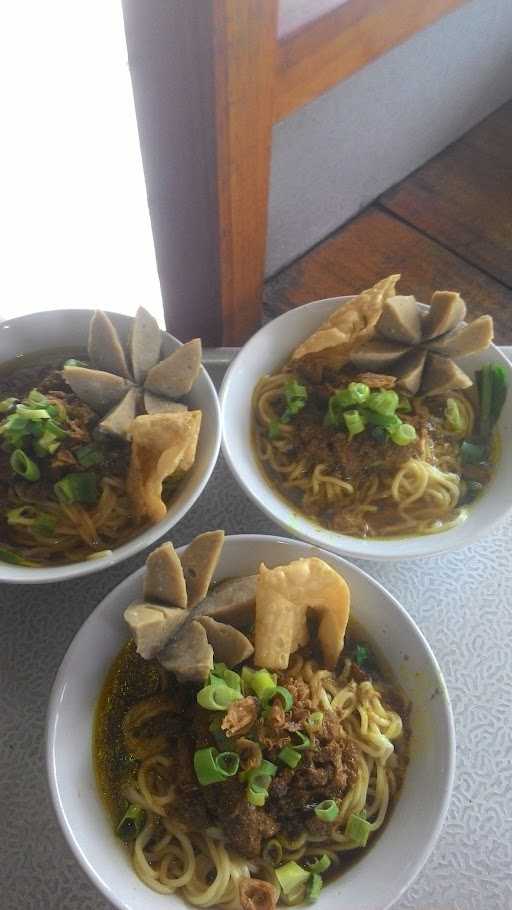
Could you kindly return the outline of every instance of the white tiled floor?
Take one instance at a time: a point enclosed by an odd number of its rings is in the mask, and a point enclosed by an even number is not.
[[[132,315],[140,302],[153,312],[163,326],[162,308],[138,138],[120,2],[93,0],[83,3],[55,0],[51,3],[10,3],[3,8],[0,56],[0,101],[2,140],[0,147],[0,320],[44,309],[100,307]]]

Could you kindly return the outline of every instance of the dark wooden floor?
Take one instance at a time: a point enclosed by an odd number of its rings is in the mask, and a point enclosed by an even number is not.
[[[314,299],[353,293],[370,286],[379,279],[394,272],[401,272],[400,293],[414,293],[418,299],[428,302],[431,292],[436,289],[459,290],[466,301],[470,317],[489,312],[494,318],[496,343],[512,345],[512,105],[510,101],[459,140],[378,199],[363,212],[267,282],[265,290],[266,308],[270,316]]]

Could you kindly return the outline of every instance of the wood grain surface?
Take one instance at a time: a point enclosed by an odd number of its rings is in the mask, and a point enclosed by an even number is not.
[[[466,0],[343,0],[337,7],[283,36],[278,47],[274,120],[279,121],[384,53],[463,4]]]
[[[261,317],[262,289],[264,273],[275,60],[277,44],[277,0],[214,0],[213,9],[217,195],[218,199],[220,294],[223,330],[223,343],[227,345],[240,344],[258,327]]]
[[[398,271],[402,276],[398,291],[405,294],[414,293],[420,301],[428,302],[432,291],[438,289],[451,289],[460,291],[467,304],[470,318],[489,312],[494,318],[496,342],[504,344],[512,344],[512,291],[414,228],[402,222],[378,206],[372,206],[364,212],[268,282],[265,291],[266,308],[269,315],[275,315],[288,309],[315,299],[355,293],[368,287],[384,276]]]
[[[511,101],[481,124],[381,197],[380,202],[386,209],[433,238],[473,265],[483,270],[506,286],[512,289],[512,103]]]

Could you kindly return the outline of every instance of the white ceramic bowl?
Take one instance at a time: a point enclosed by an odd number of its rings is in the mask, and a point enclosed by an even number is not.
[[[105,557],[49,568],[20,567],[0,562],[0,582],[19,583],[55,582],[74,578],[109,568],[136,554],[156,541],[173,527],[190,509],[201,493],[213,471],[220,449],[220,410],[216,391],[205,369],[201,368],[200,373],[187,399],[189,407],[202,410],[202,421],[195,463],[174,497],[165,518],[156,524],[150,526],[127,543],[115,549]],[[93,310],[58,310],[33,314],[4,322],[0,326],[0,364],[12,361],[19,355],[62,349],[64,357],[69,350],[69,357],[79,350],[86,351],[89,323]],[[108,313],[122,339],[126,341],[132,320],[124,315]],[[182,344],[172,336],[163,332],[162,353],[167,355]]]
[[[393,668],[399,682],[412,700],[410,761],[400,796],[382,835],[359,861],[326,887],[318,904],[319,910],[336,910],[340,907],[386,910],[402,894],[425,863],[439,834],[449,802],[454,773],[455,745],[453,721],[446,687],[435,658],[418,627],[394,598],[360,569],[338,557],[304,543],[274,537],[245,535],[227,537],[215,579],[254,572],[263,560],[269,567],[317,554],[348,579],[352,595],[352,613]],[[128,603],[142,593],[142,569],[126,579],[106,597],[85,622],[69,648],[54,683],[47,717],[47,766],[54,807],[69,846],[92,881],[114,905],[122,910],[183,910],[182,898],[158,895],[141,883],[132,869],[127,853],[113,835],[111,824],[97,792],[91,758],[91,733],[96,702],[111,662],[127,639],[127,629],[121,614]]]
[[[311,334],[341,303],[350,301],[351,297],[338,297],[313,302],[290,311],[265,325],[242,348],[225,376],[220,395],[223,429],[223,453],[235,477],[245,491],[263,511],[292,535],[334,552],[356,558],[387,560],[421,557],[449,551],[473,543],[497,521],[505,517],[512,504],[512,366],[504,355],[493,345],[483,353],[464,358],[463,367],[471,375],[486,362],[500,363],[508,372],[509,393],[499,423],[502,450],[495,475],[481,497],[470,507],[467,520],[456,527],[436,534],[384,539],[361,539],[326,529],[305,516],[275,490],[268,481],[258,461],[251,434],[251,398],[257,382],[263,375],[272,373],[283,364],[296,346]]]

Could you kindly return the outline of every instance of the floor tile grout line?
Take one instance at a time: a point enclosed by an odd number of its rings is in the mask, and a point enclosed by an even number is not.
[[[494,281],[499,285],[506,290],[512,291],[512,286],[483,267],[475,263],[455,249],[442,241],[427,231],[419,227],[405,217],[397,213],[380,201],[380,196],[371,204],[377,209],[394,218],[399,222],[414,230],[419,234],[458,258],[463,262],[476,270],[486,277]]]

